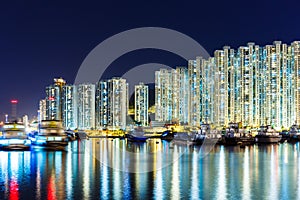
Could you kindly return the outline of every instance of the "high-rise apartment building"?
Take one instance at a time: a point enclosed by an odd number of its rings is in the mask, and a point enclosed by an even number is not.
[[[41,101],[40,99],[39,106],[38,115],[38,119],[39,121],[44,120],[46,120],[46,99],[42,99]]]
[[[49,120],[62,120],[62,104],[61,100],[62,96],[62,88],[66,83],[64,79],[60,78],[55,78],[54,80],[54,84],[47,87],[46,88],[46,119]]]
[[[84,84],[79,84],[77,87],[77,111],[78,119],[77,117],[78,123],[78,129],[84,129],[82,130],[91,129],[95,129],[95,86],[94,84],[86,83],[82,83]]]
[[[95,99],[96,103],[95,113],[96,117],[96,128],[99,129],[100,129],[107,126],[109,123],[110,109],[109,94],[108,85],[108,81],[99,81],[96,85],[96,95]]]
[[[155,72],[155,107],[156,105],[155,119],[159,121],[164,121],[168,122],[173,121],[181,123],[187,123],[189,119],[188,116],[188,96],[189,93],[188,88],[189,84],[188,79],[188,70],[182,67],[178,67],[175,69],[168,70],[164,69]]]
[[[140,122],[142,126],[147,126],[148,124],[148,107],[149,103],[148,96],[148,86],[143,84],[143,83],[138,84],[140,85],[135,85],[135,121]]]
[[[76,86],[74,85],[64,85],[62,88],[62,117],[63,127],[66,129],[71,129],[73,130],[77,128],[77,105],[76,101],[77,99],[77,95]]]
[[[96,124],[98,129],[105,127],[108,127],[124,129],[126,128],[126,122],[128,111],[128,84],[125,79],[117,77],[104,81],[97,82],[96,95]]]
[[[199,125],[203,123],[210,123],[217,127],[227,126],[231,122],[240,122],[245,126],[256,127],[269,124],[273,126],[277,129],[288,128],[295,123],[300,125],[300,42],[293,42],[290,46],[279,41],[275,41],[272,45],[267,45],[263,47],[250,43],[235,50],[227,46],[220,50],[215,50],[214,57],[206,60],[199,57],[188,62],[188,88],[187,93],[188,121],[190,125]],[[170,70],[162,69],[157,72],[155,81],[156,85],[156,120],[161,121],[167,121],[178,117],[178,110],[183,107],[178,105],[178,99],[183,96],[179,91],[184,91],[185,85],[180,85],[176,70]]]

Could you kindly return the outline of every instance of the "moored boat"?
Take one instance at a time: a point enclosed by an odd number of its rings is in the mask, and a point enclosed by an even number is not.
[[[161,135],[161,139],[163,140],[170,141],[174,139],[174,134],[172,130],[168,130],[164,131]]]
[[[275,130],[270,126],[272,125],[269,125],[265,126],[261,126],[259,131],[258,132],[258,133],[255,137],[255,141],[258,143],[277,143],[281,140],[282,136]]]
[[[3,131],[1,136],[0,137],[0,148],[3,149],[29,149],[31,145],[31,141],[29,140],[27,135],[25,131],[25,126],[22,124],[14,122],[15,123],[5,123],[3,126]]]
[[[291,142],[296,142],[300,141],[300,130],[298,126],[296,125],[292,125],[292,126],[289,131],[288,133],[289,137],[288,141]]]
[[[33,145],[49,147],[63,147],[68,145],[68,137],[64,130],[62,126],[62,122],[58,120],[42,120],[39,126],[39,130],[29,135]]]
[[[194,128],[190,128],[185,130],[177,132],[174,133],[174,137],[173,141],[176,142],[181,142],[189,144],[202,144],[206,138],[207,136],[207,135],[202,133],[201,130],[202,129]]]
[[[239,131],[238,123],[229,123],[229,128],[226,129],[225,133],[222,138],[222,141],[224,145],[237,145],[239,143],[241,135]]]
[[[127,140],[133,142],[147,142],[145,141],[149,138],[144,135],[145,133],[142,128],[143,127],[137,127],[133,129],[134,130],[129,131],[127,135],[125,136],[127,136]]]

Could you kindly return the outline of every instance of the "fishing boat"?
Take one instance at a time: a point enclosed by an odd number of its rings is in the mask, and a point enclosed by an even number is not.
[[[29,140],[27,135],[25,131],[25,126],[22,124],[15,122],[13,123],[5,123],[3,126],[3,130],[1,134],[0,135],[0,148],[3,149],[21,149],[26,150],[24,149],[29,149],[31,145],[31,141]]]
[[[226,129],[226,134],[222,137],[223,144],[228,145],[250,145],[255,143],[255,139],[252,136],[250,132],[250,131],[245,128],[241,128],[239,127],[239,123],[229,123],[229,128]]]
[[[268,125],[266,126],[261,126],[259,130],[257,135],[255,137],[255,141],[258,143],[277,143],[281,140],[282,136],[275,130],[270,126],[272,125]]]
[[[40,124],[39,125],[39,130],[29,135],[33,145],[49,147],[63,147],[68,145],[68,140],[69,140],[67,135],[64,131],[62,124],[62,122],[58,120],[42,120]]]
[[[144,135],[145,133],[142,128],[142,127],[139,126],[128,132],[127,136],[127,140],[133,142],[147,142],[145,141],[149,138]]]

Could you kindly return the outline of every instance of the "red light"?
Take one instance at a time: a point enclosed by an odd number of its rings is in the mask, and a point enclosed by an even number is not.
[[[19,198],[19,186],[15,177],[12,177],[12,179],[10,183],[9,192],[9,199],[12,200],[18,200]]]
[[[11,100],[12,105],[13,104],[17,104],[18,102],[18,100]]]
[[[55,99],[56,98],[52,97],[47,98],[52,101],[55,100]]]

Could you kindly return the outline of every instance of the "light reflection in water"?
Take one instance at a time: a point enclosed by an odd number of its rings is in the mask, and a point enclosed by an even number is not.
[[[68,199],[72,199],[72,186],[73,188],[72,179],[73,173],[72,158],[73,154],[72,153],[68,153],[67,155],[66,168],[66,192],[65,190],[67,198]]]
[[[226,190],[226,172],[225,167],[226,169],[225,160],[226,156],[225,155],[224,148],[223,145],[220,149],[219,159],[219,163],[218,165],[219,169],[218,174],[218,179],[216,179],[217,183],[216,196],[217,199],[222,199],[226,198],[227,191]]]
[[[91,153],[90,155],[89,151],[85,151],[85,153],[83,159],[84,159],[83,161],[84,165],[83,170],[83,198],[85,199],[89,199],[90,181],[90,170],[91,172],[90,163],[90,159]],[[86,148],[90,150],[91,148],[91,143],[89,142],[85,142]]]
[[[174,145],[170,149],[170,143],[155,140],[142,144],[129,143],[125,140],[117,140],[98,139],[85,142],[72,142],[66,151],[30,151],[26,152],[18,151],[4,152],[0,150],[0,199],[59,199],[139,199],[153,196],[155,200],[168,198],[177,199],[218,199],[234,198],[249,199],[285,199],[300,199],[300,169],[299,144],[287,144],[252,146],[244,148],[216,146],[211,153],[202,159],[199,154],[200,147],[189,147],[181,145]],[[102,163],[111,162],[112,166],[119,165],[141,168],[149,165],[154,169],[167,159],[173,159],[173,164],[161,169],[145,173],[131,173],[113,169]],[[128,160],[124,151],[140,152]],[[149,161],[145,161],[150,151],[153,156]],[[181,156],[178,161],[178,155],[184,152],[189,152]],[[86,152],[84,146],[90,149]]]
[[[190,198],[193,199],[200,199],[199,194],[199,181],[197,180],[199,171],[198,170],[198,166],[201,164],[198,162],[199,156],[198,158],[199,154],[196,152],[194,152],[192,156],[192,167],[191,186],[191,194]]]
[[[53,172],[53,170],[49,178],[47,186],[47,200],[56,200],[56,195],[55,180],[55,174]]]
[[[12,176],[10,182],[9,199],[12,200],[18,200],[19,198],[19,191],[18,193],[19,188],[17,180],[15,176]]]
[[[298,168],[297,172],[298,171],[297,185],[296,183],[297,187],[297,199],[300,199],[300,169],[299,171],[300,163],[299,153],[297,157],[298,161],[297,164],[298,162],[297,170]],[[297,147],[299,147],[299,143],[298,142]]]
[[[175,145],[174,147],[173,158],[174,159],[172,167],[172,172],[171,189],[171,199],[180,199],[180,187],[179,170],[179,160],[177,159],[178,157],[179,152],[178,146]]]
[[[269,192],[268,198],[271,199],[277,199],[278,197],[278,190],[274,189],[277,188],[278,188],[277,181],[277,177],[279,165],[278,167],[277,162],[276,152],[277,146],[271,145],[271,153],[270,158],[271,156],[270,163],[270,170],[269,174],[270,180],[270,187],[268,188]]]
[[[242,196],[243,200],[246,200],[251,199],[250,186],[250,178],[249,161],[249,149],[247,146],[245,149],[243,163],[243,191]]]

